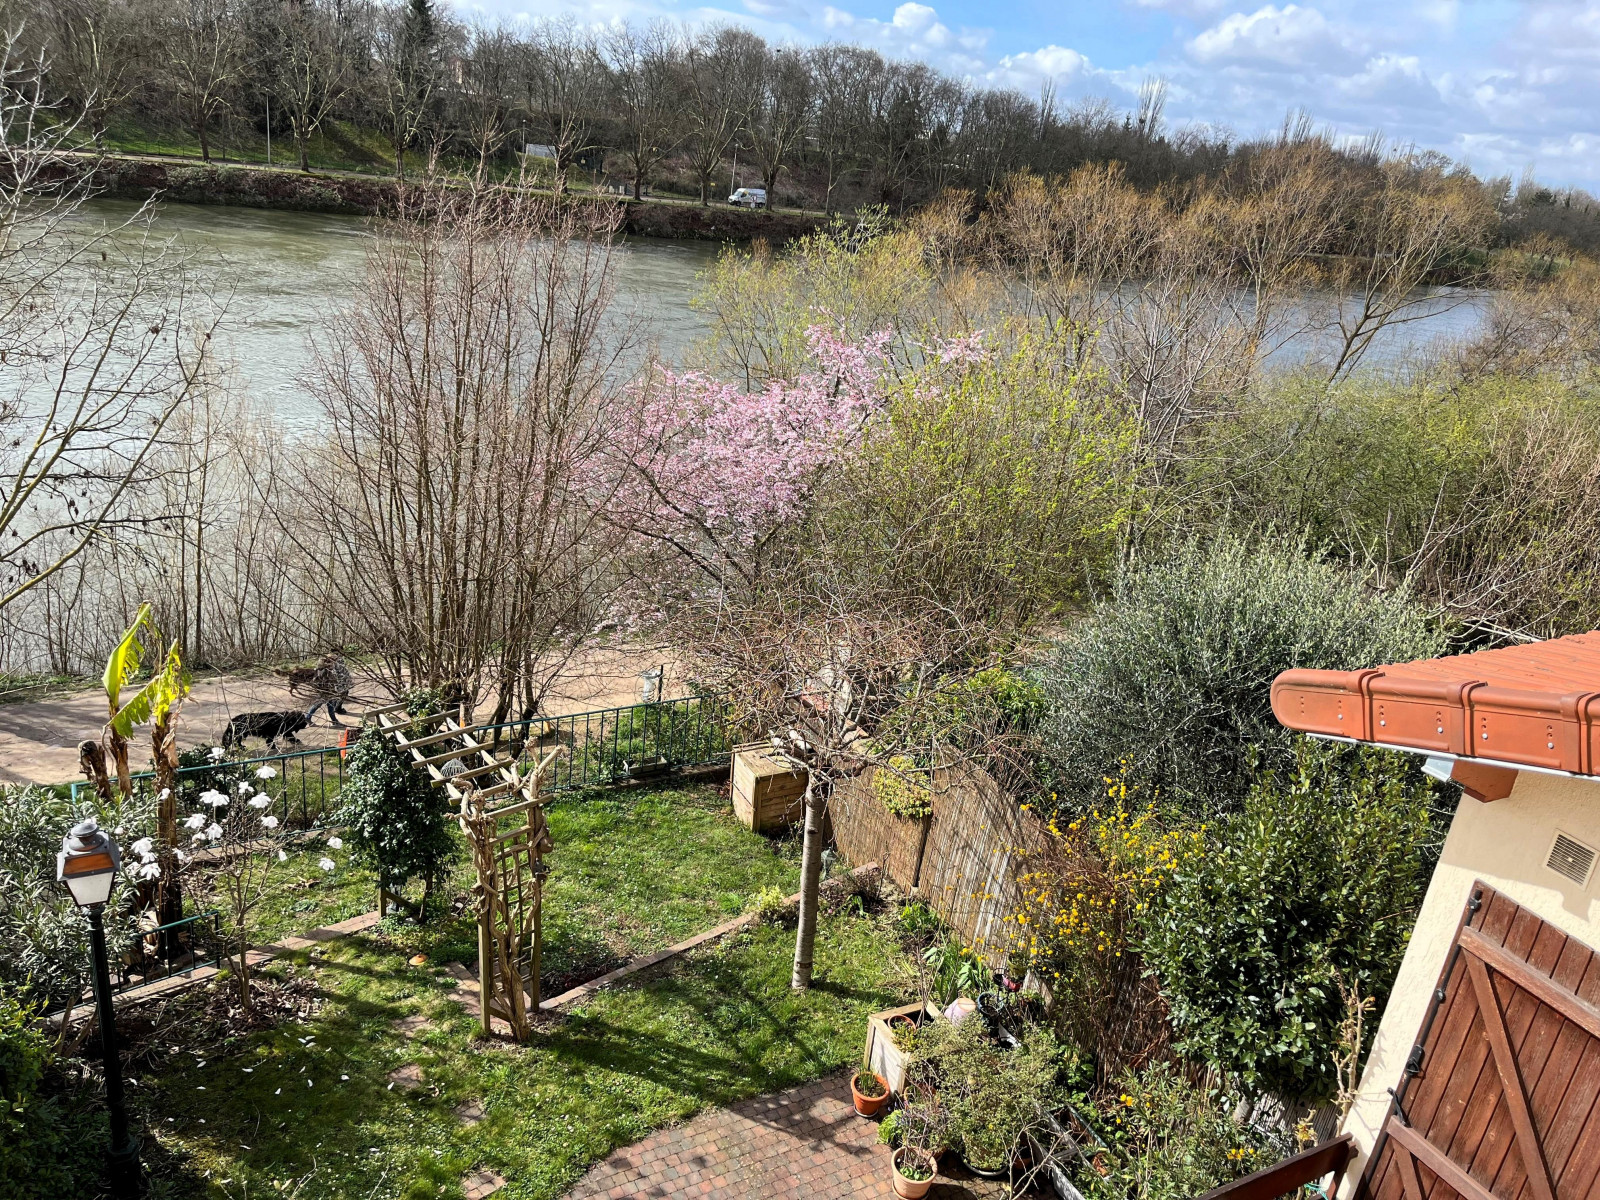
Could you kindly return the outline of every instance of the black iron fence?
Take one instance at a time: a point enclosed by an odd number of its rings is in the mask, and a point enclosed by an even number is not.
[[[725,698],[714,696],[699,696],[506,723],[479,731],[480,739],[518,748],[522,763],[534,764],[559,747],[565,750],[546,771],[541,790],[548,793],[607,787],[667,776],[683,770],[727,762],[732,746]],[[196,809],[200,794],[211,789],[233,793],[241,781],[273,797],[272,811],[286,829],[311,829],[330,820],[345,779],[344,748],[336,746],[270,753],[179,768],[180,811]],[[79,780],[69,785],[74,799],[91,784]],[[153,773],[134,774],[134,783],[149,786]]]
[[[196,810],[201,794],[212,789],[234,795],[240,782],[248,782],[254,788],[273,797],[270,812],[277,816],[284,828],[303,830],[316,827],[331,816],[344,782],[343,750],[336,746],[264,754],[242,759],[227,759],[178,769],[180,814]],[[150,786],[154,777],[152,771],[133,774],[135,786]],[[71,783],[72,799],[78,799],[81,791],[93,786],[85,780]]]
[[[520,762],[534,765],[559,748],[566,750],[552,762],[541,783],[541,792],[560,792],[613,786],[663,777],[679,771],[727,762],[732,749],[726,699],[715,696],[700,696],[509,723],[484,730],[479,738],[493,738],[497,733],[512,744],[521,743]]]
[[[126,951],[111,958],[110,967],[112,991],[119,994],[139,987],[191,974],[198,969],[221,966],[224,955],[220,913],[212,909],[173,922],[140,931]],[[59,1003],[45,1011],[44,1016],[66,1011],[68,1003]],[[92,1004],[92,998],[86,994],[74,1006]]]

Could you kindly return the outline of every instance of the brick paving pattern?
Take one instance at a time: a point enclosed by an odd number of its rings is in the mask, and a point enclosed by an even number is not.
[[[703,1115],[680,1127],[663,1130],[634,1145],[619,1150],[590,1170],[569,1195],[569,1200],[621,1200],[625,1197],[695,1197],[699,1200],[748,1200],[753,1197],[819,1200],[838,1197],[893,1197],[889,1148],[877,1144],[878,1124],[855,1115],[847,1075],[838,1075],[785,1092],[760,1097]],[[1004,1183],[941,1177],[928,1200],[975,1200],[1008,1195]]]
[[[506,1186],[506,1180],[493,1170],[482,1169],[463,1176],[461,1183],[465,1200],[485,1200]]]

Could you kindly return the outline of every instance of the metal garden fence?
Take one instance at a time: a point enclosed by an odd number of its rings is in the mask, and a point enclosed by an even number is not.
[[[220,966],[224,954],[220,912],[209,910],[140,932],[130,952],[111,958],[110,969],[112,991],[118,994],[167,979],[188,975],[199,969]],[[70,1006],[59,1002],[41,1015],[49,1016],[64,1011]],[[77,1001],[79,1005],[93,1002],[87,996]]]
[[[542,787],[545,792],[568,792],[621,785],[727,761],[732,748],[725,698],[716,696],[698,696],[506,723],[481,729],[478,736],[521,745],[520,762],[534,763],[559,745],[569,750],[553,764]],[[241,781],[274,795],[273,811],[286,829],[308,830],[326,822],[332,815],[345,780],[343,747],[336,746],[279,752],[179,768],[180,806],[185,812],[195,807],[200,793],[213,789],[233,793]],[[86,780],[70,784],[73,799],[91,785]],[[152,772],[135,773],[134,783],[150,784]],[[274,771],[270,783],[256,777],[262,766]]]

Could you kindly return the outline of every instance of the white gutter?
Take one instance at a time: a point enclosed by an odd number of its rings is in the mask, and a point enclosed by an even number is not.
[[[1424,771],[1436,778],[1449,781],[1450,772],[1446,764],[1453,766],[1456,761],[1515,771],[1529,771],[1564,778],[1595,780],[1600,776],[1579,774],[1552,768],[1478,757],[1464,756],[1406,746],[1361,740],[1339,735],[1308,733],[1304,735],[1315,739],[1360,746],[1368,746],[1425,757]]]

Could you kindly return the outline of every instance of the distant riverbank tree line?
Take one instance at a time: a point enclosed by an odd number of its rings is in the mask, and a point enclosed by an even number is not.
[[[778,46],[741,27],[672,25],[585,27],[570,20],[464,21],[436,0],[8,0],[0,12],[19,37],[11,58],[44,62],[46,97],[94,146],[263,160],[270,140],[274,159],[284,165],[408,169],[440,158],[456,169],[501,178],[527,167],[560,191],[578,181],[640,194],[674,192],[720,202],[730,185],[761,186],[783,203],[835,212],[878,203],[900,213],[957,186],[983,197],[1016,172],[1062,176],[1086,164],[1116,163],[1139,189],[1186,187],[1203,178],[1248,177],[1270,141],[1199,123],[1175,129],[1165,120],[1165,84],[1149,79],[1131,112],[1097,100],[1066,106],[1048,84],[1037,95],[977,85],[855,45]],[[1498,178],[1478,182],[1500,219],[1490,233],[1504,242],[1544,232],[1591,252],[1600,250],[1600,208],[1587,193]],[[1381,139],[1329,147],[1327,167],[1341,176],[1368,176],[1384,156]],[[1310,127],[1302,114],[1285,127],[1303,139]],[[1427,155],[1430,168],[1450,169],[1443,157]]]

